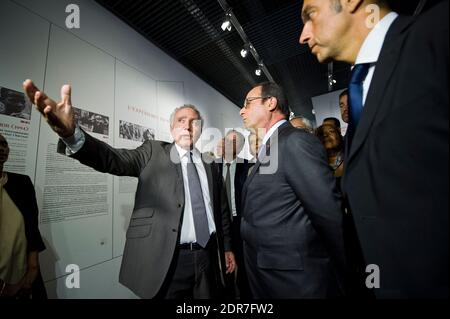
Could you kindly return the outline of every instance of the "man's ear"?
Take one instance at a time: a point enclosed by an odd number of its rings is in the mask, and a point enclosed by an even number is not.
[[[276,97],[271,97],[270,99],[269,106],[269,110],[271,111],[275,111],[276,107],[277,109],[278,99],[277,101]]]
[[[362,5],[365,1],[363,0],[342,0],[342,5],[345,11],[352,14],[356,12]]]

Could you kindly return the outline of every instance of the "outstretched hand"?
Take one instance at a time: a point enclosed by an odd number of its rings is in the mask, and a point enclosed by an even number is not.
[[[75,121],[71,101],[71,89],[70,85],[63,85],[61,89],[61,101],[57,103],[46,95],[46,94],[38,89],[31,80],[28,79],[23,82],[23,88],[26,94],[32,103],[35,104],[37,109],[43,116],[52,129],[61,137],[65,138],[73,135],[75,130]]]

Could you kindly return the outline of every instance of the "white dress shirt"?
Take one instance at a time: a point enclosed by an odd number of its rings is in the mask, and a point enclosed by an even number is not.
[[[371,65],[369,69],[368,73],[363,83],[363,106],[366,100],[369,88],[372,80],[376,65],[387,33],[390,27],[395,20],[398,16],[398,14],[394,12],[391,12],[382,18],[370,32],[363,43],[358,54],[355,64],[359,64],[368,63]]]
[[[184,188],[185,198],[185,202],[182,226],[181,230],[180,241],[181,244],[186,243],[195,243],[196,241],[195,229],[191,202],[187,172],[187,165],[189,158],[188,151],[175,144],[177,150],[181,161]],[[192,157],[199,176],[206,210],[209,229],[210,234],[214,233],[216,230],[214,221],[208,182],[206,171],[202,161],[201,160],[201,153],[196,149],[194,148]]]
[[[223,178],[226,182],[226,178],[227,170],[230,169],[230,184],[231,200],[230,198],[231,204],[231,212],[233,217],[237,216],[235,198],[235,175],[237,162],[235,158],[230,164],[230,166],[228,169],[227,162],[224,158],[223,171]]]
[[[274,124],[265,135],[262,141],[260,150],[259,150],[258,154],[258,158],[261,159],[261,155],[265,154],[265,150],[266,146],[265,146],[267,142],[274,132],[283,124],[288,121],[285,119],[283,119]]]

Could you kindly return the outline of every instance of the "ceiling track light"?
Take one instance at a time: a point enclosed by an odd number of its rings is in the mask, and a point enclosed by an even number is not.
[[[255,73],[257,76],[261,76],[262,72],[262,71],[265,67],[262,61],[258,61],[258,66],[256,70],[255,69]]]
[[[266,66],[262,62],[262,60],[258,54],[256,50],[251,44],[249,40],[237,18],[232,12],[232,8],[228,5],[227,0],[217,0],[225,13],[225,17],[222,23],[221,27],[223,31],[228,30],[230,31],[232,27],[235,29],[244,43],[244,47],[241,49],[240,54],[242,58],[248,57],[249,52],[255,59],[258,65],[257,69],[255,71],[256,76],[261,76],[263,72],[268,80],[274,82],[274,80]]]
[[[231,10],[228,10],[225,15],[225,17],[222,23],[221,28],[223,31],[228,30],[226,31],[231,31],[232,27],[231,18],[231,14],[232,16]]]

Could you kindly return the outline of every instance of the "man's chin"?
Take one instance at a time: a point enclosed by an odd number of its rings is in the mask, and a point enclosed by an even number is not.
[[[176,143],[182,148],[188,150],[193,148],[193,144],[192,141],[182,140],[181,140]]]

